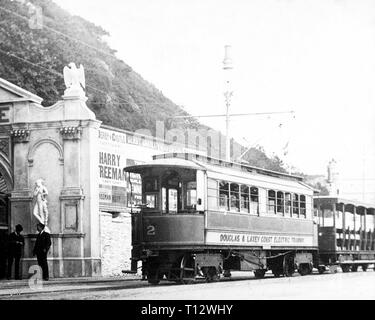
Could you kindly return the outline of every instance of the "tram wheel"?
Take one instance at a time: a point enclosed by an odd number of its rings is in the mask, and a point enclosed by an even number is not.
[[[230,278],[231,277],[231,273],[229,269],[225,270],[224,271],[223,276],[226,278]]]
[[[295,270],[294,260],[294,256],[292,255],[285,255],[283,261],[283,272],[286,277],[291,277],[293,274]]]
[[[255,278],[259,279],[264,278],[266,271],[265,269],[258,269],[254,271]]]
[[[282,272],[281,272],[278,270],[272,270],[272,274],[273,274],[275,278],[279,278],[280,277]]]
[[[298,271],[302,277],[303,276],[308,275],[310,272],[311,274],[310,265],[305,263],[299,266]]]
[[[203,267],[202,270],[207,282],[213,282],[218,280],[218,275],[217,271],[215,267]]]
[[[184,284],[188,284],[194,282],[195,276],[195,261],[193,256],[189,255],[184,255],[181,260],[180,265],[180,273],[179,282],[180,282]]]
[[[160,278],[158,269],[157,269],[151,268],[153,269],[149,269],[147,275],[147,280],[149,284],[154,284],[154,285],[159,283],[161,278]]]
[[[341,268],[344,273],[346,273],[350,271],[350,265],[348,265],[344,264],[346,265],[341,265]]]
[[[363,271],[366,272],[368,268],[368,264],[362,264],[361,266]]]
[[[352,273],[353,272],[357,272],[358,270],[358,265],[352,265],[351,268]]]
[[[322,274],[326,271],[326,267],[324,266],[319,266],[318,269],[319,274]]]

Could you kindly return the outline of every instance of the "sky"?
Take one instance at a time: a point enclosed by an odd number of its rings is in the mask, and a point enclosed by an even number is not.
[[[287,163],[309,174],[326,174],[328,161],[333,158],[337,161],[342,192],[346,197],[375,202],[375,107],[375,1],[355,0],[229,0],[54,0],[63,8],[101,26],[111,34],[107,41],[117,52],[117,57],[123,60],[144,78],[152,83],[174,102],[193,115],[225,114],[224,83],[227,76],[223,70],[224,46],[230,44],[233,62],[232,79],[233,98],[230,107],[230,113],[279,112],[293,110],[294,114],[259,116],[233,117],[230,123],[230,135],[246,146],[263,145],[268,155],[277,154]],[[201,122],[225,132],[225,118],[201,118]]]

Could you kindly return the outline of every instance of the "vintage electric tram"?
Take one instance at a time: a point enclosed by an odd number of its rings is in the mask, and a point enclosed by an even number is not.
[[[297,270],[303,275],[311,273],[313,266],[318,264],[318,250],[317,225],[314,221],[313,212],[313,189],[304,183],[301,177],[271,171],[194,154],[176,153],[154,156],[154,160],[149,163],[128,167],[124,170],[140,175],[142,179],[142,207],[132,215],[132,267],[136,268],[137,262],[142,261],[143,276],[151,283],[157,283],[163,278],[178,282],[188,282],[198,278],[204,278],[209,281],[217,279],[220,275],[229,277],[231,270],[254,271],[255,277],[262,278],[267,270],[271,270],[275,276],[290,276]]]
[[[319,226],[318,230],[319,244],[319,272],[324,272],[327,267],[331,267],[340,266],[343,272],[357,271],[359,265],[365,272],[370,265],[375,263],[375,207],[358,201],[349,200],[338,197],[324,196],[314,197],[314,214]]]

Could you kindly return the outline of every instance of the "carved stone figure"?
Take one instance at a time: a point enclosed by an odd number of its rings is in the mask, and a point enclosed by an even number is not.
[[[42,179],[38,179],[35,183],[34,194],[33,192],[34,200],[33,198],[34,202],[33,214],[39,222],[45,225],[45,231],[49,233],[49,230],[47,226],[48,222],[48,214],[47,201],[46,196],[48,195],[48,191],[44,184]]]
[[[72,62],[68,64],[70,65],[64,67],[63,71],[64,77],[64,81],[67,89],[65,90],[65,94],[66,96],[73,95],[84,95],[84,93],[83,89],[85,89],[85,80],[84,69],[82,65],[81,65],[77,68],[75,63]]]

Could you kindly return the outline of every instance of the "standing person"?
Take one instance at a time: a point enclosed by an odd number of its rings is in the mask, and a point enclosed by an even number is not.
[[[19,223],[15,228],[15,232],[11,233],[9,237],[8,258],[8,269],[7,278],[9,279],[11,278],[13,261],[15,262],[15,279],[18,280],[20,279],[20,260],[23,252],[24,244],[24,238],[21,234],[22,230],[23,232],[23,228]]]
[[[42,269],[43,276],[43,280],[48,281],[49,279],[49,273],[47,260],[47,256],[49,249],[51,245],[51,238],[49,233],[45,231],[45,225],[41,223],[37,223],[37,229],[39,233],[36,240],[33,252],[34,253],[32,254],[37,256],[38,264]]]

